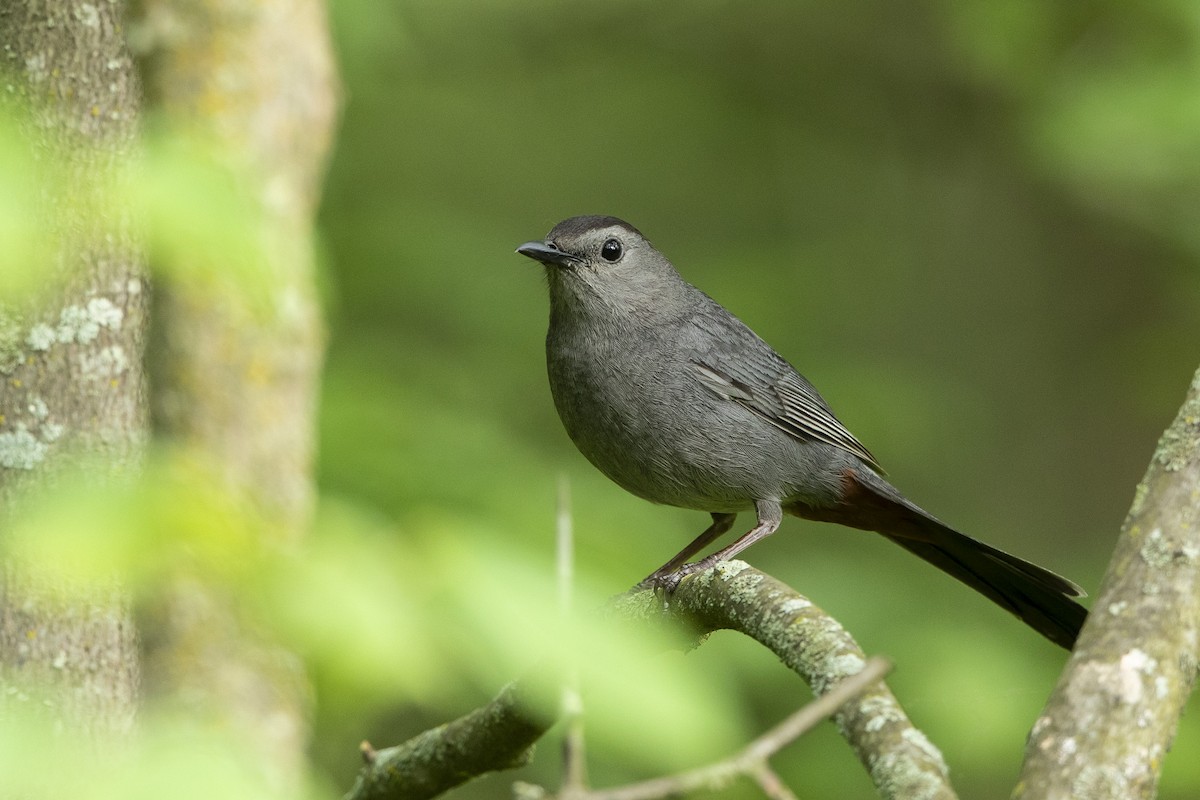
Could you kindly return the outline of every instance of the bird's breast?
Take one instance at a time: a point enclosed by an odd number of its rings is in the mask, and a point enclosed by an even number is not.
[[[605,337],[562,335],[547,337],[547,360],[550,385],[558,413],[571,439],[590,462],[627,491],[654,502],[709,511],[737,511],[751,508],[755,499],[776,494],[778,457],[765,468],[761,465],[780,444],[774,432],[766,431],[743,408],[720,398],[698,384],[686,352],[666,337],[643,334]],[[782,446],[794,449],[794,442]]]

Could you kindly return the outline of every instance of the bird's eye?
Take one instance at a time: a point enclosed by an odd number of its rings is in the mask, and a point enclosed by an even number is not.
[[[616,239],[608,239],[603,244],[601,250],[601,255],[606,261],[615,262],[620,259],[623,253],[623,248],[620,242]]]

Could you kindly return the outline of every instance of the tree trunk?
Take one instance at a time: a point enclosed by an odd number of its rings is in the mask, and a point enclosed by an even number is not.
[[[10,519],[29,488],[44,483],[79,455],[103,467],[90,473],[95,480],[137,467],[147,432],[147,408],[142,361],[146,299],[142,259],[131,218],[114,188],[135,147],[141,90],[123,35],[123,3],[73,4],[25,0],[0,5],[0,54],[10,94],[3,100],[5,115],[17,120],[39,179],[39,195],[30,198],[52,241],[47,262],[27,265],[42,286],[36,298],[10,298],[0,311],[0,518]],[[54,721],[67,731],[87,733],[96,741],[129,731],[134,717],[139,669],[137,642],[126,598],[118,587],[82,589],[50,576],[41,564],[17,563],[10,556],[0,569],[0,714],[49,708]]]
[[[312,474],[316,401],[323,336],[315,288],[312,225],[337,105],[333,63],[322,4],[316,0],[227,0],[202,4],[146,0],[140,22],[150,41],[144,62],[149,106],[163,117],[173,141],[200,142],[214,169],[224,171],[249,213],[248,239],[255,245],[230,256],[244,263],[240,272],[228,268],[229,243],[214,241],[212,250],[178,254],[168,263],[157,263],[150,360],[154,431],[193,460],[213,468],[218,483],[252,516],[263,536],[282,544],[304,534],[315,502]],[[239,599],[228,588],[196,575],[175,580],[147,627],[146,682],[152,696],[188,702],[188,712],[240,733],[280,788],[294,788],[303,766],[307,734],[307,688],[299,662],[239,614]]]

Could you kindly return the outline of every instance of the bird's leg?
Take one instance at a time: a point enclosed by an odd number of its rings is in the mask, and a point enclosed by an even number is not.
[[[660,585],[662,578],[673,573],[691,557],[717,538],[727,532],[732,526],[736,518],[736,513],[711,513],[712,524],[696,538],[665,564],[640,582],[636,588],[648,588]]]
[[[682,553],[639,585],[651,585],[664,588],[668,592],[672,592],[682,578],[690,574],[706,570],[718,563],[729,560],[750,546],[775,532],[781,523],[783,514],[781,504],[776,500],[760,500],[755,503],[758,522],[756,526],[726,547],[700,560],[679,566],[670,572],[666,571],[671,565],[693,553],[718,534],[711,534],[712,527]],[[733,523],[732,514],[725,522],[725,531]],[[713,529],[719,524],[715,513]],[[703,538],[703,543],[696,545]]]

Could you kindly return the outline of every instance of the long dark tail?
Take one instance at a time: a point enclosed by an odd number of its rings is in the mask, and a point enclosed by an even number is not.
[[[885,534],[891,540],[978,591],[1012,613],[1051,641],[1067,649],[1072,649],[1087,614],[1086,609],[1070,598],[1082,595],[1077,587],[1056,574],[961,534],[935,522],[939,526],[932,541],[922,541]]]
[[[873,473],[860,475],[856,470],[847,470],[844,479],[845,492],[843,504],[830,508],[814,508],[797,504],[785,508],[791,513],[805,518],[829,521],[862,529],[876,531],[979,592],[1010,612],[1054,643],[1068,649],[1073,647],[1088,611],[1071,598],[1084,595],[1082,589],[1070,581],[1050,571],[966,536],[948,527],[903,497],[895,488]]]

